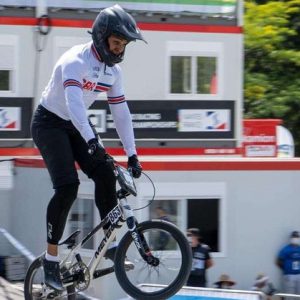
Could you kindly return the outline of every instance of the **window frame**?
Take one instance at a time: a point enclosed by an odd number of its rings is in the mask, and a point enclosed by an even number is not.
[[[12,97],[17,96],[18,90],[18,86],[19,84],[17,79],[19,70],[18,68],[19,64],[18,49],[19,44],[18,41],[18,37],[14,35],[2,34],[0,34],[0,49],[2,45],[3,46],[9,46],[13,48],[13,52],[14,52],[12,56],[13,60],[10,62],[10,66],[1,66],[1,62],[0,65],[0,70],[9,71],[9,90],[0,90],[0,97]]]
[[[93,224],[92,226],[94,227],[100,223],[100,218],[97,207],[96,208],[94,197],[94,186],[92,181],[87,181],[83,180],[80,185],[77,197],[75,201],[78,201],[78,198],[83,199],[90,201],[93,201]],[[92,239],[93,241],[93,249],[91,249],[81,248],[81,253],[86,257],[87,257],[91,258],[95,251],[95,248],[99,245],[102,238],[103,238],[102,234],[95,234]],[[69,215],[68,217],[63,238],[65,238],[69,236],[72,232],[71,231],[71,227],[69,221]],[[69,253],[63,249],[62,248],[63,253]]]
[[[0,66],[0,72],[3,71],[8,71],[8,88],[9,89],[5,90],[0,89],[0,92],[11,92],[12,78],[12,70],[8,68],[1,68]]]
[[[226,217],[226,184],[223,182],[194,182],[186,183],[182,182],[164,183],[155,182],[156,191],[155,200],[178,200],[178,227],[182,232],[186,232],[187,226],[187,201],[190,199],[207,199],[211,198],[214,199],[219,198],[219,226],[218,230],[219,234],[219,241],[218,241],[220,252],[212,252],[213,257],[226,257],[226,230],[227,226]],[[138,192],[139,198],[138,203],[134,204],[138,207],[142,207],[148,204],[149,200],[152,200],[153,188],[147,183],[140,183],[138,186]],[[139,221],[147,220],[150,216],[150,209],[145,209],[138,212],[137,217]],[[173,189],[175,185],[177,189]]]
[[[92,195],[88,194],[78,194],[78,195],[75,201],[79,204],[78,201],[92,201],[92,215],[93,213],[92,220],[92,227],[90,231],[89,229],[89,233],[95,226],[96,221],[95,218],[95,204]],[[81,249],[85,251],[90,251],[94,252],[95,247],[97,243],[96,242],[96,236],[95,234],[91,240],[92,246],[92,248],[91,249],[82,247]],[[68,219],[67,218],[68,226],[68,231],[67,229],[68,235],[69,235],[73,233],[73,231],[71,231],[70,216],[70,215],[74,206],[72,206],[69,212]],[[83,228],[77,228],[80,230]],[[85,235],[86,237],[86,234]]]
[[[222,100],[224,93],[224,52],[222,43],[214,42],[174,41],[167,42],[166,59],[166,89],[165,93],[166,95],[166,99],[175,100]],[[182,56],[191,57],[191,87],[192,93],[171,93],[171,58],[174,56]],[[216,57],[216,75],[218,79],[217,84],[217,94],[200,94],[196,93],[197,89],[197,57]]]

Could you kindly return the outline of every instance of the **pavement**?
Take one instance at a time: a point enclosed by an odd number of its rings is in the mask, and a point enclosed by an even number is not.
[[[11,283],[0,277],[0,300],[24,300],[23,289],[23,282]]]
[[[0,278],[0,300],[24,300],[24,296],[23,292],[24,290],[23,286],[24,282],[10,282],[1,277]],[[77,295],[77,300],[101,300],[80,293],[80,294]]]

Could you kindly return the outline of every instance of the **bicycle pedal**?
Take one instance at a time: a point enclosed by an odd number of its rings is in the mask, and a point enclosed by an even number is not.
[[[93,275],[94,278],[96,278],[104,276],[113,272],[114,272],[114,267],[110,267],[108,268],[103,269],[99,270],[96,270]]]

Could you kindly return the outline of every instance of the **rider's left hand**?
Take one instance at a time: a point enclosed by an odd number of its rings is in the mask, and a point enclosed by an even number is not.
[[[131,170],[133,178],[139,178],[141,176],[142,168],[142,167],[138,159],[137,155],[134,154],[128,158],[128,161],[127,168]]]

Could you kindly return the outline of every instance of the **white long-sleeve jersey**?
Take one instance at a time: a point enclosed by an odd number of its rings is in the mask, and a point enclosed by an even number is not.
[[[88,122],[87,115],[87,110],[95,100],[99,92],[106,92],[109,106],[114,120],[117,132],[123,144],[125,152],[129,156],[136,154],[136,150],[131,116],[124,95],[122,80],[122,74],[119,65],[115,65],[111,67],[106,66],[101,62],[92,42],[86,44],[74,46],[62,55],[56,64],[49,82],[42,94],[41,103],[46,109],[54,113],[65,120],[71,120],[82,136],[87,142],[95,136]]]

